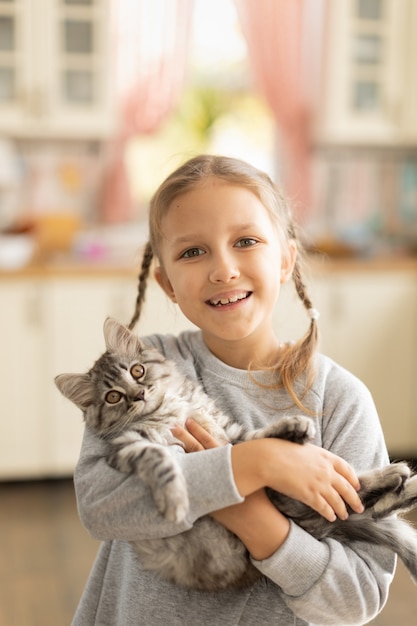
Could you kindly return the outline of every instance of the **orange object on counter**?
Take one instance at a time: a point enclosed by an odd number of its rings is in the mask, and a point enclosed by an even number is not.
[[[35,228],[35,233],[39,252],[41,255],[56,252],[68,252],[71,248],[75,236],[79,231],[82,225],[80,217],[74,213],[59,211],[39,214],[36,219]]]

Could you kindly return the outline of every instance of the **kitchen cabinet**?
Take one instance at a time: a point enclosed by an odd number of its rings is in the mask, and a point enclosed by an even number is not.
[[[78,458],[84,426],[80,410],[61,395],[54,385],[54,376],[64,372],[86,372],[105,349],[102,329],[105,318],[111,316],[126,324],[132,315],[136,294],[136,277],[128,274],[110,277],[104,272],[98,276],[67,276],[6,279],[0,282],[0,344],[3,357],[0,368],[2,396],[2,435],[0,439],[0,479],[9,479],[71,475]],[[191,325],[174,307],[155,283],[150,281],[148,297],[138,331],[143,335],[155,332],[178,332]]]
[[[61,372],[86,372],[105,349],[102,328],[105,318],[110,315],[127,324],[134,308],[137,280],[131,272],[51,272],[27,275],[23,272],[0,279],[0,342],[2,353],[0,372],[2,395],[2,435],[0,439],[0,479],[67,476],[72,474],[79,454],[83,430],[82,413],[58,392],[52,380]],[[333,270],[314,268],[311,280],[313,301],[320,312],[321,350],[363,380],[373,393],[391,456],[417,458],[417,269],[388,271],[339,269]],[[156,332],[176,334],[192,326],[152,279],[149,283],[144,310],[136,331],[143,336]],[[298,338],[306,331],[310,322],[290,283],[284,286],[274,317],[275,328],[282,341]]]
[[[313,300],[320,313],[321,351],[360,378],[370,389],[376,404],[391,455],[407,456],[414,459],[417,455],[417,277],[415,272],[387,271],[345,271],[315,273],[312,283]],[[298,337],[307,330],[309,319],[292,292],[283,293],[283,302],[277,307],[276,324],[285,340]],[[287,312],[286,303],[291,306]]]
[[[132,305],[134,284],[126,279],[112,280],[67,278],[63,280],[49,280],[45,290],[46,310],[45,322],[48,339],[47,345],[48,353],[44,355],[45,373],[49,387],[48,402],[46,413],[51,444],[48,457],[48,472],[54,474],[71,473],[79,453],[83,429],[83,424],[81,411],[61,395],[55,387],[53,381],[56,375],[66,372],[86,372],[105,349],[102,328],[104,319],[109,315],[126,322]]]
[[[0,297],[1,375],[1,426],[0,449],[0,477],[24,477],[42,472],[44,454],[48,436],[43,427],[45,422],[47,389],[40,357],[43,353],[45,341],[43,286],[41,281],[28,279],[0,284]]]
[[[79,454],[83,427],[80,411],[53,387],[53,379],[58,373],[87,371],[104,350],[103,324],[106,317],[110,316],[127,325],[133,312],[136,293],[136,278],[112,278],[51,280],[46,290],[48,344],[47,373],[48,383],[50,387],[48,414],[49,424],[48,428],[53,442],[49,456],[49,472],[54,473],[71,473]],[[173,307],[158,286],[151,281],[147,301],[153,305],[145,308],[138,330],[142,336],[156,332],[177,332],[190,325],[182,315],[176,313]]]
[[[397,144],[414,145],[417,137],[417,87],[414,75],[417,56],[417,7],[414,0],[360,0],[349,2],[331,0],[326,2],[326,25],[322,58],[323,80],[323,97],[319,108],[318,137],[321,142],[352,144]]]
[[[111,77],[109,47],[109,0],[0,0],[0,133],[14,137],[24,137],[99,138],[109,132],[111,118],[109,81]]]

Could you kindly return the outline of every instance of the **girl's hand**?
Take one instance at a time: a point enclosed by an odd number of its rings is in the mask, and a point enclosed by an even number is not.
[[[348,515],[346,504],[359,513],[363,511],[363,506],[357,493],[360,486],[359,481],[353,469],[346,461],[327,450],[311,444],[301,445],[277,439],[262,439],[235,445],[232,449],[232,462],[235,479],[238,490],[244,496],[255,491],[261,487],[267,486],[281,493],[300,501],[309,506],[329,521],[333,521],[337,518],[346,519]]]
[[[246,495],[244,502],[211,513],[212,517],[221,524],[239,537],[253,557],[259,560],[265,559],[275,552],[285,540],[289,531],[289,522],[273,505],[262,488],[254,493]],[[186,421],[186,429],[178,426],[172,430],[173,435],[182,442],[187,453],[195,452],[216,447],[222,445],[214,438],[198,423],[191,419]]]
[[[204,429],[199,423],[192,419],[188,419],[186,423],[186,429],[179,426],[174,427],[171,432],[179,440],[183,443],[185,451],[188,453],[195,452],[220,446],[221,444]]]
[[[358,513],[363,512],[363,506],[357,492],[361,485],[352,467],[342,458],[323,448],[310,444],[301,445],[278,439],[259,439],[235,445],[232,449],[232,464],[236,485],[241,495],[245,497],[265,487],[269,487],[283,494],[302,502],[316,511],[330,522],[335,521],[336,517],[344,520],[348,517],[347,504]],[[186,452],[193,452],[216,447],[220,445],[206,430],[193,420],[187,420],[187,430],[180,427],[174,428],[173,433],[184,445]]]

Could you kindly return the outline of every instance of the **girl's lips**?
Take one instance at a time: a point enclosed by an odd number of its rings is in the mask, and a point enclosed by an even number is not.
[[[229,296],[222,296],[216,297],[207,301],[211,306],[218,307],[230,305],[247,298],[253,293],[249,291],[241,291],[243,292],[236,293]]]

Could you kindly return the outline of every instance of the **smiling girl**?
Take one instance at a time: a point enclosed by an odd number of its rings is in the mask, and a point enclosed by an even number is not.
[[[316,429],[315,443],[302,446],[281,440],[261,439],[222,447],[191,419],[185,431],[178,427],[173,433],[182,444],[171,449],[183,469],[190,500],[190,513],[183,523],[168,522],[156,510],[149,490],[137,477],[123,475],[110,468],[104,460],[105,444],[86,429],[75,481],[80,517],[91,534],[103,542],[73,623],[80,626],[175,625],[329,625],[365,624],[383,609],[396,558],[385,550],[362,543],[343,545],[332,539],[318,541],[279,512],[266,497],[266,486],[306,503],[330,521],[347,518],[347,505],[360,513],[357,472],[386,464],[388,460],[379,421],[370,394],[359,380],[317,351],[317,314],[307,294],[300,266],[300,247],[287,203],[268,176],[244,162],[229,158],[205,155],[189,160],[165,180],[155,194],[150,207],[150,240],[146,247],[140,275],[137,305],[131,328],[140,316],[152,260],[156,258],[155,276],[164,292],[200,330],[144,338],[168,357],[189,377],[199,381],[224,412],[251,428],[261,428],[280,416],[303,413],[314,417]],[[202,515],[210,515],[240,538],[263,577],[250,587],[212,593],[189,590],[161,581],[155,573],[145,572],[128,541],[175,535],[189,529]],[[281,344],[272,320],[282,283],[292,279],[311,321],[306,335],[293,344]]]

